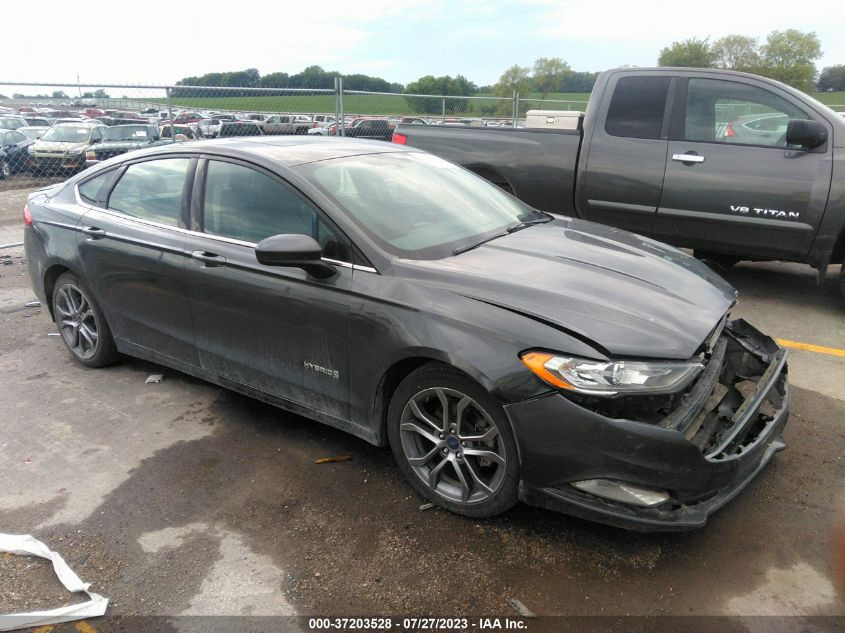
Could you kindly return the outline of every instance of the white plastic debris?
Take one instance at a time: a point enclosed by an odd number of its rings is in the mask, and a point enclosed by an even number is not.
[[[148,376],[144,384],[157,383],[161,383],[164,379],[163,374],[152,374]]]
[[[56,575],[69,592],[85,592],[91,600],[86,602],[50,610],[8,614],[0,614],[0,631],[6,631],[59,623],[104,615],[108,605],[108,598],[87,590],[91,585],[84,582],[72,571],[59,554],[51,550],[43,543],[28,535],[0,534],[0,553],[5,552],[20,555],[32,555],[51,560]]]

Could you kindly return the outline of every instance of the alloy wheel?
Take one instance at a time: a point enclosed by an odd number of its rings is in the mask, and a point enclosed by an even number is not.
[[[402,413],[400,425],[400,439],[405,458],[421,481],[433,492],[451,501],[463,503],[480,503],[494,496],[505,478],[507,458],[504,441],[496,424],[482,406],[470,397],[454,389],[434,387],[421,390],[407,402]]]
[[[60,332],[69,349],[77,356],[82,359],[90,359],[97,353],[98,343],[98,331],[97,322],[89,299],[81,289],[73,284],[65,283],[57,290],[55,302],[56,316]]]

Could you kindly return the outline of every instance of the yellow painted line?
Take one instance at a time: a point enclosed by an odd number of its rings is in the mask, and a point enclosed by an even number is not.
[[[79,622],[75,626],[76,630],[82,633],[97,633],[96,629],[85,621],[84,620]]]
[[[32,633],[48,633],[54,629],[56,627],[53,625],[45,625],[34,629]]]
[[[845,357],[845,349],[821,346],[783,339],[775,339],[778,344],[784,347],[795,349],[842,357]]]

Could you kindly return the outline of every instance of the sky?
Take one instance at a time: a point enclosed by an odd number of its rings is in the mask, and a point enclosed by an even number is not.
[[[362,73],[405,84],[424,75],[462,74],[479,85],[493,84],[510,65],[530,66],[538,57],[561,57],[576,71],[597,71],[622,65],[653,66],[662,47],[690,37],[714,39],[735,32],[764,39],[769,31],[793,28],[817,33],[824,53],[816,68],[845,62],[845,6],[838,0],[691,1],[637,0],[524,0],[515,3],[492,0],[322,0],[318,3],[256,0],[233,0],[153,4],[140,1],[137,12],[130,2],[113,3],[85,0],[40,0],[36,23],[28,2],[3,2],[3,50],[17,52],[0,56],[0,81],[75,82],[78,73],[82,83],[170,84],[184,77],[254,67],[264,74],[280,70],[292,74],[313,63],[345,74]]]

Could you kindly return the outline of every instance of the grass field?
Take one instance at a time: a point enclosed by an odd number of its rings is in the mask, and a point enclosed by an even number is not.
[[[268,112],[333,113],[335,109],[335,100],[333,95],[318,94],[313,95],[273,96],[210,96],[173,98],[174,107],[190,109],[211,109]],[[344,111],[351,114],[364,113],[378,115],[416,115],[437,116],[441,114],[442,103],[440,97],[408,97],[398,95],[344,95]],[[511,105],[509,100],[447,98],[447,116],[510,116]],[[523,109],[548,109],[577,110],[585,108],[590,94],[582,93],[553,93],[546,96],[546,102],[540,101],[541,94],[526,94]],[[812,93],[813,97],[828,105],[840,106],[836,109],[845,111],[845,92]],[[149,99],[150,102],[164,103],[165,99]]]

